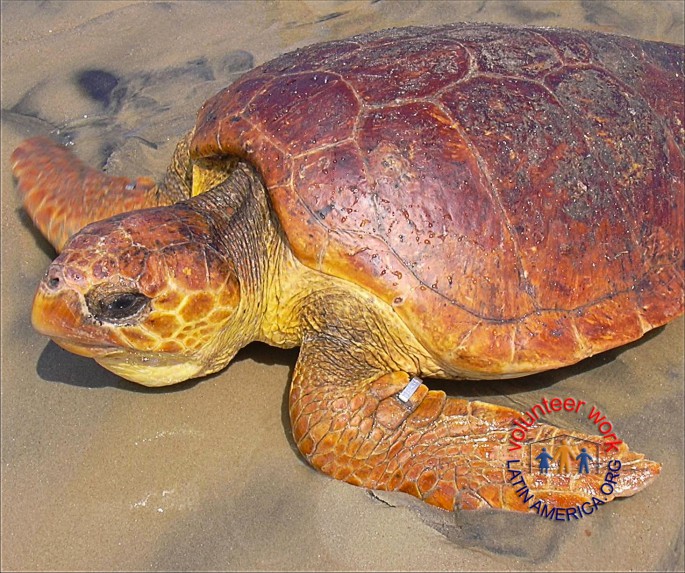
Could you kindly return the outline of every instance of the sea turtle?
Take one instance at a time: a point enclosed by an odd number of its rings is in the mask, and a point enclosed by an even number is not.
[[[512,378],[563,366],[636,339],[683,313],[683,47],[591,32],[456,23],[439,27],[392,29],[299,49],[254,69],[202,105],[194,128],[179,144],[164,180],[114,178],[86,167],[67,150],[43,137],[26,141],[11,156],[25,209],[60,253],[45,274],[35,297],[32,319],[36,328],[70,351],[92,358],[121,377],[150,386],[171,384],[224,369],[238,350],[255,340],[286,348],[300,346],[289,398],[292,428],[299,450],[314,467],[334,477],[364,487],[407,492],[440,507],[530,509],[511,477],[515,470],[510,435],[520,413],[507,408],[459,399],[428,389],[419,376],[458,379]],[[604,467],[590,474],[528,473],[524,482],[537,498],[559,508],[634,494],[657,475],[660,468],[616,440],[602,457],[621,466],[606,493]],[[603,443],[602,437],[565,432],[538,420],[527,429],[527,444],[553,445],[555,436]]]

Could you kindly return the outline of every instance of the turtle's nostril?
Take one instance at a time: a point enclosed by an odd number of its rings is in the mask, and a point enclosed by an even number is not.
[[[44,282],[47,288],[52,291],[58,290],[60,288],[64,285],[64,280],[63,273],[62,269],[58,267],[57,268],[53,267],[49,268],[47,272],[45,277]]]

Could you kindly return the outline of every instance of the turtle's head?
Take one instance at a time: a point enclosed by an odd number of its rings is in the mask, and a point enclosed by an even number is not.
[[[226,365],[244,343],[240,321],[240,288],[231,262],[225,255],[210,221],[199,213],[182,203],[174,206],[132,212],[89,225],[71,239],[47,271],[36,293],[32,317],[35,328],[69,351],[93,358],[106,368],[128,380],[151,386],[167,385],[214,372]]]

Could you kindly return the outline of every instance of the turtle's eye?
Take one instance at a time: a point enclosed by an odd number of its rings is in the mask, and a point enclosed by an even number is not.
[[[130,324],[132,319],[138,318],[149,306],[150,299],[146,296],[137,292],[112,292],[105,294],[91,292],[86,295],[86,303],[94,319],[98,321],[107,322],[115,324]]]

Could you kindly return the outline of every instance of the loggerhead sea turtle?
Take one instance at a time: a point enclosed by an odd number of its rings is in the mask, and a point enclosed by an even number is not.
[[[256,68],[203,104],[194,129],[179,143],[164,181],[111,177],[84,166],[69,151],[43,137],[26,141],[12,154],[12,165],[27,212],[59,252],[37,290],[32,317],[35,327],[68,350],[91,358],[126,379],[156,387],[212,373],[226,366],[239,349],[256,339],[282,348],[301,346],[289,398],[293,434],[300,451],[313,466],[336,478],[368,488],[405,491],[439,507],[529,509],[507,481],[508,438],[518,411],[459,399],[428,389],[417,376],[470,379],[511,378],[560,367],[633,340],[683,313],[683,47],[598,33],[457,23],[440,27],[393,29],[299,49]],[[537,497],[557,506],[583,503],[599,495],[604,474],[570,476],[551,473],[528,478]],[[615,456],[623,466],[609,498],[634,494],[658,474],[659,466],[621,445]],[[537,422],[528,432],[533,442],[561,434],[602,441]]]

